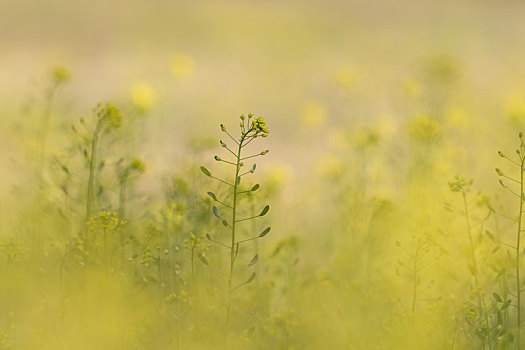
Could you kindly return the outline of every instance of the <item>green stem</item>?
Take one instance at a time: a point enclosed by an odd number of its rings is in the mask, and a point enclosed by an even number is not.
[[[119,218],[122,219],[125,217],[125,210],[126,192],[127,182],[129,175],[129,169],[126,169],[122,177],[120,185],[119,204]]]
[[[246,135],[245,133],[241,139],[238,145],[238,151],[236,157],[236,169],[234,181],[233,192],[233,197],[232,224],[231,228],[232,232],[231,237],[230,265],[229,281],[228,288],[228,299],[227,308],[226,327],[226,331],[228,331],[230,321],[231,307],[232,286],[234,271],[234,264],[236,252],[236,218],[237,204],[238,184],[238,180],[240,168],[241,158],[242,145],[245,139]]]
[[[522,220],[523,211],[523,207],[524,177],[524,169],[525,157],[521,158],[520,175],[520,201],[518,221],[518,227],[516,241],[516,266],[517,304],[517,349],[520,350],[520,341],[521,319],[521,298],[520,275],[520,240]]]
[[[415,314],[415,310],[417,295],[417,281],[418,277],[417,268],[417,263],[420,247],[419,245],[414,255],[413,270],[414,274],[413,275],[413,289],[412,306],[412,310],[411,308],[412,314],[412,318],[414,318]]]
[[[89,166],[89,175],[88,184],[86,205],[85,222],[87,222],[91,216],[94,198],[94,189],[95,167],[97,159],[97,150],[100,128],[101,123],[99,119],[95,129],[91,146],[91,154]]]

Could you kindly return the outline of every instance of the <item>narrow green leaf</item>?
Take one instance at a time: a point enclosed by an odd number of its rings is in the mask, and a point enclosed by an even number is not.
[[[493,234],[488,230],[485,231],[485,232],[487,236],[490,240],[495,241]]]
[[[263,209],[259,215],[259,216],[263,217],[262,216],[266,215],[269,210],[270,206],[269,208],[269,205],[266,205]]]
[[[245,335],[246,337],[250,337],[253,333],[255,329],[255,328],[256,327],[252,326],[247,330],[245,331]]]
[[[258,254],[256,254],[251,260],[248,265],[249,266],[251,266],[255,264],[258,260]]]
[[[203,166],[200,167],[200,168],[203,173],[207,176],[209,177],[211,176],[211,172],[206,168]]]
[[[209,265],[209,263],[207,259],[204,254],[203,254],[199,255],[199,257],[200,261],[206,265]]]
[[[271,229],[271,227],[268,227],[262,231],[259,235],[258,237],[263,237],[269,233]]]
[[[250,283],[251,282],[255,279],[256,274],[254,271],[251,276],[250,276],[246,282],[246,284]]]

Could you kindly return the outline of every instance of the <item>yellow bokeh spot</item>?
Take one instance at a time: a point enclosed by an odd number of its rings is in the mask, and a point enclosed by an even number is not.
[[[324,108],[320,104],[316,102],[307,102],[303,107],[301,113],[301,122],[306,126],[310,128],[321,127],[326,121],[326,112]]]
[[[510,121],[514,122],[518,122],[520,123],[525,122],[525,96],[521,93],[511,93],[507,98],[505,102],[505,110],[506,114]]]
[[[424,143],[432,143],[437,141],[441,136],[441,126],[438,121],[429,116],[423,114],[419,114],[414,117],[409,121],[408,126],[408,132],[411,139],[417,142]]]
[[[131,93],[132,101],[136,108],[142,112],[147,112],[150,110],[155,99],[155,92],[149,84],[145,83],[135,83],[132,87]]]
[[[287,184],[290,180],[292,176],[292,169],[288,165],[280,164],[274,164],[268,171],[266,174],[268,182],[272,185],[279,187]]]
[[[467,126],[469,121],[469,118],[465,110],[461,108],[452,108],[446,115],[445,117],[448,124],[453,127],[460,128]]]
[[[422,86],[418,82],[413,79],[405,79],[401,84],[401,89],[405,95],[409,96],[410,97],[417,97],[421,95],[422,91]]]
[[[343,172],[343,165],[341,159],[340,159],[334,155],[327,154],[317,158],[316,169],[319,175],[325,178],[333,179],[341,176]]]
[[[173,56],[171,62],[171,71],[173,75],[177,78],[187,78],[193,74],[194,66],[194,62],[193,58],[189,55],[184,53],[178,53]]]
[[[343,66],[338,68],[335,73],[335,80],[338,88],[343,89],[341,90],[346,90],[350,89],[355,86],[357,79],[357,73],[355,69],[347,66]]]

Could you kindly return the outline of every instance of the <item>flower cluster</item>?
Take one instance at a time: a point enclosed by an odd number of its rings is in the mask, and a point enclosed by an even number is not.
[[[468,192],[470,191],[470,187],[473,183],[473,179],[467,180],[466,178],[462,177],[456,175],[453,181],[448,183],[449,187],[452,192]]]
[[[194,235],[196,234],[191,233],[189,237],[191,238],[189,239],[185,239],[184,241],[184,245],[185,249],[204,248],[205,248],[202,240],[205,236],[203,234],[199,236]]]
[[[111,212],[103,210],[97,215],[92,215],[88,223],[88,225],[91,231],[96,231],[99,229],[105,230],[116,231],[121,227],[125,225],[126,221],[118,218],[118,214],[115,212]]]
[[[259,133],[260,132],[264,134],[268,134],[270,132],[269,131],[264,120],[262,116],[258,118],[257,118],[252,121],[252,129],[256,131],[256,133]]]
[[[98,104],[95,110],[100,123],[108,123],[106,131],[110,131],[112,129],[116,129],[120,127],[122,123],[122,115],[119,109],[114,105],[110,103],[104,104],[106,105]]]

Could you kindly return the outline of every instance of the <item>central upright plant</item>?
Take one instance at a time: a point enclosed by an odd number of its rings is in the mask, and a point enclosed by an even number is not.
[[[524,253],[521,250],[521,243],[523,232],[523,218],[525,203],[525,143],[523,133],[519,132],[519,137],[520,141],[519,148],[515,150],[518,156],[518,160],[511,159],[507,155],[500,151],[498,152],[499,156],[507,160],[511,163],[519,168],[519,175],[518,179],[506,175],[501,169],[497,168],[495,169],[498,176],[500,177],[499,182],[501,186],[507,190],[518,199],[519,205],[518,217],[510,219],[516,222],[516,226],[515,245],[509,245],[514,251],[514,261],[516,285],[516,305],[516,341],[517,349],[519,350],[521,346],[521,325],[522,321],[521,316],[521,294],[525,289],[521,289],[520,264],[520,256]],[[506,181],[508,180],[514,183],[519,189],[519,193],[516,193],[517,190],[511,189]]]
[[[269,210],[269,205],[265,206],[258,215],[239,219],[239,195],[257,191],[261,187],[257,184],[243,190],[240,186],[242,177],[255,172],[256,164],[253,164],[249,170],[243,172],[242,169],[245,166],[244,161],[260,156],[266,155],[269,151],[267,150],[248,156],[241,155],[244,148],[255,139],[259,137],[268,137],[269,131],[263,118],[254,118],[254,114],[248,114],[248,116],[240,115],[240,135],[238,139],[232,136],[227,130],[225,126],[221,124],[221,130],[229,136],[234,142],[236,146],[236,150],[230,149],[226,143],[221,140],[220,145],[234,157],[233,161],[225,160],[218,156],[214,157],[216,161],[224,163],[234,167],[234,172],[233,183],[217,178],[206,167],[201,167],[201,171],[207,176],[216,180],[229,187],[231,192],[231,203],[219,200],[213,192],[207,192],[213,201],[218,203],[231,211],[231,222],[228,222],[227,217],[223,217],[215,205],[213,207],[213,213],[231,233],[230,244],[223,243],[213,238],[208,233],[207,238],[212,241],[229,249],[230,253],[229,262],[228,285],[228,296],[226,316],[226,328],[229,328],[232,300],[232,293],[240,287],[253,281],[255,277],[255,271],[244,282],[234,287],[235,277],[235,263],[239,250],[240,245],[263,237],[270,231],[270,227],[265,228],[258,236],[240,240],[238,236],[238,224],[241,222],[258,218],[267,214]],[[258,255],[255,255],[248,264],[248,266],[254,265],[258,259]]]

